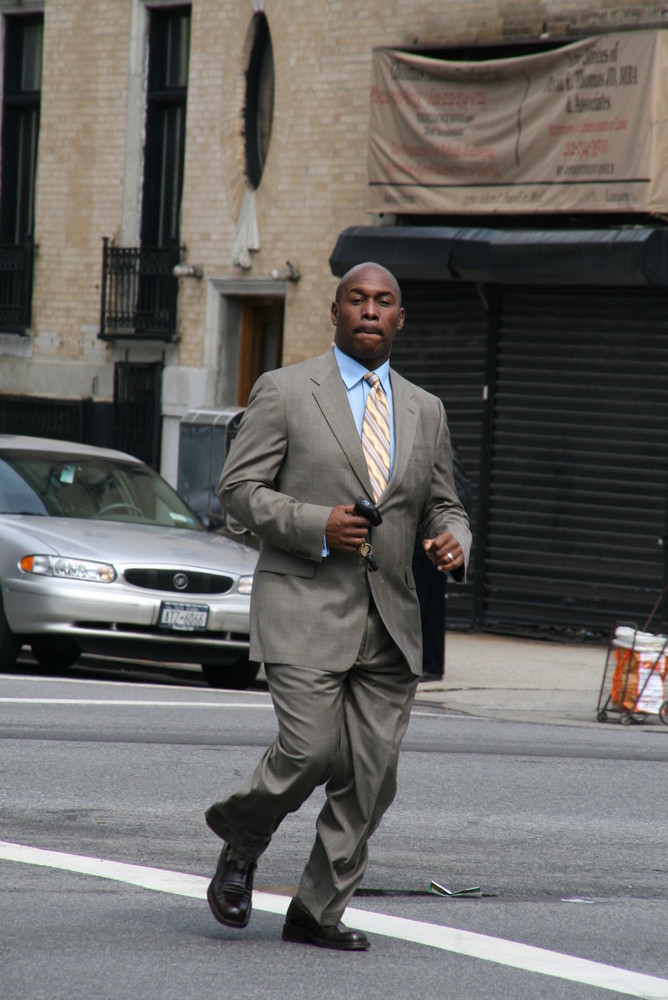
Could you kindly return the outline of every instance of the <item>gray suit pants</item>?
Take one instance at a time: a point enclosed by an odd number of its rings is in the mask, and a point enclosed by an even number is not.
[[[268,683],[279,724],[278,738],[267,750],[247,783],[225,800],[212,806],[218,828],[237,855],[255,861],[269,844],[272,835],[288,812],[296,811],[318,785],[326,784],[326,801],[317,820],[317,837],[296,894],[321,925],[336,925],[364,875],[368,856],[367,843],[395,796],[399,748],[409,720],[417,683],[371,602],[365,634],[356,661],[348,671],[329,672],[297,665],[265,664]]]

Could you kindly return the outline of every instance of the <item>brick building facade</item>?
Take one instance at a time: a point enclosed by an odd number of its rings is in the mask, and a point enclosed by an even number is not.
[[[39,137],[34,179],[27,170],[22,181],[33,184],[33,222],[29,237],[35,247],[29,315],[25,323],[9,317],[0,327],[0,429],[49,433],[62,426],[77,427],[82,438],[141,452],[176,483],[180,418],[191,408],[241,405],[254,378],[264,367],[292,363],[328,348],[332,333],[327,311],[336,285],[329,262],[338,235],[348,227],[380,222],[367,211],[367,154],[372,53],[375,47],[457,50],[554,39],[573,40],[596,33],[668,27],[666,3],[607,0],[317,0],[66,0],[0,0],[5,69],[0,203],[15,199],[6,162],[20,140],[7,134],[11,98],[7,68],[21,21],[41,25],[41,73],[37,89]],[[147,276],[149,265],[140,253],[129,264],[110,259],[103,283],[103,239],[115,249],[157,247],[168,264],[167,281],[174,273],[168,252],[177,252],[176,307],[166,328],[140,325],[138,301],[162,320],[170,312]],[[136,282],[128,316],[111,315],[109,304],[131,269]],[[74,425],[53,420],[54,406],[79,406]],[[259,175],[249,181],[250,140],[259,144]],[[147,170],[149,142],[162,151]],[[7,231],[0,239],[7,248],[19,239]],[[159,119],[157,126],[146,113],[151,100]],[[170,231],[161,215],[177,212]],[[154,188],[153,222],[146,216]]]

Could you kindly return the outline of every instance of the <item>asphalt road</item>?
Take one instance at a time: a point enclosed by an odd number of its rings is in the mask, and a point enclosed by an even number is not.
[[[481,720],[422,706],[414,712],[401,759],[399,796],[371,843],[371,859],[363,886],[345,920],[370,931],[371,951],[350,955],[281,942],[282,916],[310,848],[322,791],[284,822],[258,868],[254,915],[246,931],[227,930],[214,921],[203,898],[220,846],[203,822],[203,810],[247,775],[275,732],[275,719],[262,684],[243,694],[212,690],[188,673],[121,674],[114,680],[87,678],[84,671],[69,679],[43,678],[29,668],[15,675],[0,675],[0,996],[5,1000],[155,1000],[283,998],[290,1000],[449,998],[455,1000],[592,998],[607,995],[668,997],[667,903],[668,837],[665,784],[668,727],[577,727]],[[432,879],[454,891],[479,885],[480,897],[441,897],[427,892]]]

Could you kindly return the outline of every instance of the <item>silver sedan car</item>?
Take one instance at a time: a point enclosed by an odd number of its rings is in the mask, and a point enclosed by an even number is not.
[[[11,669],[22,646],[28,644],[39,663],[50,670],[72,666],[83,652],[126,658],[201,664],[206,679],[214,686],[245,688],[254,680],[260,665],[249,661],[249,609],[257,550],[208,529],[165,480],[139,460],[118,451],[54,440],[0,434],[0,668]]]

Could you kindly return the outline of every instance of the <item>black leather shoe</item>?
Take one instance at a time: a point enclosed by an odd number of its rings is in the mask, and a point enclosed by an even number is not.
[[[421,674],[419,681],[422,682],[431,682],[443,680],[443,675],[426,671]]]
[[[319,947],[341,950],[368,950],[370,946],[369,939],[362,932],[347,928],[343,923],[339,923],[335,926],[321,926],[297,899],[293,898],[288,909],[282,933],[283,940],[288,941],[313,944]]]
[[[237,928],[245,927],[250,919],[252,907],[252,889],[256,863],[242,860],[226,860],[229,849],[227,844],[221,852],[216,871],[207,891],[207,899],[214,917],[221,923],[227,926]]]

